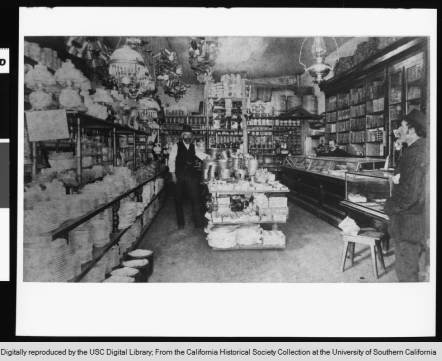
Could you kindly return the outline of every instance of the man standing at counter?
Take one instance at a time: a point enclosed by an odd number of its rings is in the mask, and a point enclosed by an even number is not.
[[[426,225],[425,212],[425,193],[427,164],[426,159],[426,116],[418,110],[414,110],[405,116],[399,129],[399,141],[409,146],[403,150],[397,169],[391,198],[385,203],[385,211],[390,218],[389,232],[395,247],[395,271],[400,282],[417,282],[419,278],[419,259],[426,250],[425,229]]]
[[[172,148],[169,156],[169,160],[168,164],[174,186],[174,191],[178,228],[183,230],[185,222],[184,220],[183,203],[184,193],[190,199],[194,224],[197,229],[203,227],[203,218],[201,210],[200,193],[199,187],[200,181],[200,176],[196,167],[198,159],[204,160],[208,155],[198,150],[193,141],[193,136],[192,129],[189,125],[184,125],[181,135],[181,140],[176,144]]]
[[[323,155],[326,155],[324,156],[343,157],[348,157],[349,155],[346,151],[338,147],[334,139],[330,139],[332,140],[329,140],[329,152]]]

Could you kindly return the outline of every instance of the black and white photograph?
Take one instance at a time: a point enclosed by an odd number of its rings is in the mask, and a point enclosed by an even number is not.
[[[393,28],[380,34],[365,28],[317,30],[312,19],[311,31],[289,31],[282,34],[215,32],[202,26],[195,31],[136,31],[124,26],[136,9],[125,9],[125,19],[110,32],[103,32],[97,19],[95,33],[90,27],[69,33],[59,22],[48,35],[27,26],[20,39],[20,106],[19,159],[22,163],[18,192],[22,192],[22,251],[18,252],[19,282],[26,284],[118,283],[119,287],[155,292],[159,284],[178,284],[183,293],[200,284],[267,285],[320,284],[347,284],[351,287],[397,284],[429,284],[435,281],[435,240],[430,237],[435,189],[430,190],[430,163],[436,162],[436,154],[431,152],[429,138],[436,122],[430,83],[436,64],[431,62],[431,37],[419,31],[401,35]]]
[[[137,37],[97,37],[91,36],[25,37],[24,49],[26,129],[25,139],[24,250],[24,281],[83,282],[412,282],[428,281],[429,257],[426,193],[429,156],[426,145],[428,74],[426,37]]]

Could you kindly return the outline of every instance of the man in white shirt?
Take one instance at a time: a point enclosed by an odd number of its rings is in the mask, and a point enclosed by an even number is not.
[[[174,189],[176,212],[178,227],[180,229],[184,228],[185,222],[183,208],[183,197],[185,193],[189,198],[191,202],[193,220],[196,228],[201,228],[203,225],[203,218],[201,210],[200,191],[199,185],[200,181],[200,176],[196,167],[197,159],[204,160],[208,155],[199,151],[193,142],[193,136],[191,127],[184,124],[180,141],[172,147],[169,157],[169,161],[168,165],[174,185]]]

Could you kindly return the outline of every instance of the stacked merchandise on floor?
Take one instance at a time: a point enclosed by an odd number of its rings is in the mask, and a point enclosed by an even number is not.
[[[287,199],[283,194],[289,190],[276,180],[273,174],[265,170],[259,170],[248,180],[213,180],[208,182],[208,188],[213,197],[208,205],[208,211],[205,215],[209,222],[206,229],[208,244],[215,249],[248,249],[285,248],[285,236],[280,230],[265,231],[260,224],[272,224],[275,229],[277,223],[286,223],[289,212],[287,204]]]

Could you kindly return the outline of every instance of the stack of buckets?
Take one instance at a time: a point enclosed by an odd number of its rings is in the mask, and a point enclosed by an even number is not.
[[[136,260],[140,260],[144,259],[148,261],[144,266],[135,267],[139,270],[139,274],[136,277],[135,282],[148,282],[149,278],[153,272],[154,261],[154,255],[153,251],[149,250],[140,249],[136,249],[135,251],[129,252],[127,257],[127,261]]]

